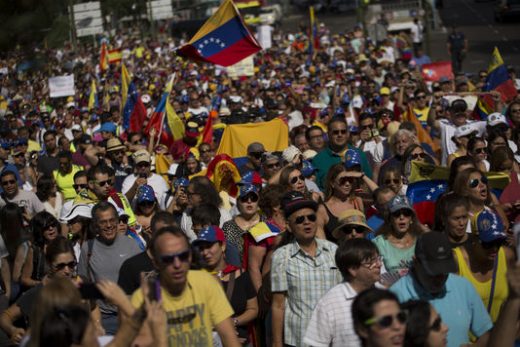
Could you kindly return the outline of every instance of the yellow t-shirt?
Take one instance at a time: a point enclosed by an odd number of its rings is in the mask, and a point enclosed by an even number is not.
[[[64,175],[61,174],[58,170],[54,170],[53,174],[57,185],[60,192],[62,193],[65,200],[70,200],[76,198],[76,192],[73,186],[74,182],[73,178],[75,174],[83,169],[82,166],[72,165],[72,169],[71,173]]]
[[[227,318],[232,317],[233,311],[221,286],[213,276],[204,271],[190,270],[188,273],[188,283],[180,297],[173,297],[161,286],[161,295],[163,308],[166,312],[168,324],[168,346],[182,346],[186,347],[193,346],[204,346],[213,347],[212,331],[215,326]],[[131,302],[134,307],[140,307],[143,301],[142,291],[139,289],[132,295]]]

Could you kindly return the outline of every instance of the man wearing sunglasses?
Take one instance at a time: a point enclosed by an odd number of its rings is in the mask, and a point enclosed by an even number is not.
[[[359,152],[361,165],[363,171],[368,177],[372,177],[372,171],[368,161],[364,152],[348,144],[349,134],[347,123],[345,119],[341,117],[333,117],[328,125],[328,136],[329,140],[328,145],[313,158],[312,163],[317,168],[317,183],[321,190],[325,187],[325,179],[330,168],[334,165],[342,162],[344,154],[348,148]]]
[[[216,330],[225,347],[236,347],[241,346],[236,335],[234,326],[231,318],[233,311],[221,285],[207,272],[199,270],[190,270],[192,255],[188,238],[180,228],[175,226],[160,228],[154,235],[150,243],[150,247],[153,258],[153,262],[158,272],[158,277],[151,280],[155,292],[153,294],[156,300],[160,301],[163,308],[166,312],[169,344],[173,346],[213,346],[212,331]],[[140,307],[144,301],[142,289],[138,289],[133,295],[131,301],[135,308]],[[151,331],[147,329],[142,331],[142,339],[150,335]]]
[[[133,201],[138,187],[148,183],[153,189],[158,201],[162,201],[163,196],[169,189],[168,185],[162,176],[156,174],[151,172],[151,157],[147,150],[142,149],[135,152],[132,156],[135,165],[134,170],[134,174],[127,176],[123,182],[122,187],[122,193],[125,194],[129,201]]]
[[[0,195],[0,208],[4,206],[9,202],[14,203],[22,208],[25,216],[29,220],[37,213],[43,211],[45,208],[42,202],[38,198],[35,193],[29,191],[21,190],[19,188],[15,173],[7,169],[0,174],[0,184],[3,191]]]
[[[340,243],[335,257],[337,266],[343,276],[344,282],[335,286],[320,299],[315,308],[305,334],[304,343],[310,346],[347,346],[351,347],[362,346],[354,330],[351,309],[352,304],[357,294],[372,287],[380,278],[382,261],[377,248],[374,243],[363,238],[357,238]]]
[[[264,145],[258,142],[254,142],[249,144],[247,148],[247,161],[244,165],[240,166],[239,171],[241,176],[250,171],[254,171],[260,173],[261,169],[261,162],[262,156],[265,151]]]
[[[459,346],[469,344],[469,331],[477,338],[475,346],[485,346],[489,337],[489,332],[493,326],[491,319],[481,299],[472,284],[464,278],[454,274],[457,269],[449,240],[444,233],[436,232],[428,232],[419,236],[416,243],[414,263],[410,273],[399,280],[390,288],[399,298],[402,303],[411,299],[428,301],[437,311],[449,328],[448,337],[448,346]]]
[[[293,240],[288,244],[279,248],[273,253],[271,269],[272,305],[272,347],[291,346],[302,346],[306,329],[314,308],[320,298],[331,288],[342,281],[334,259],[337,247],[334,243],[316,238],[318,204],[312,200],[307,200],[301,193],[292,191],[286,194],[282,199],[282,204],[289,232]]]

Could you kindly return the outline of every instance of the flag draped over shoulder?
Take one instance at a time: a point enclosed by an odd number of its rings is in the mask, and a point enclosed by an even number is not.
[[[499,51],[497,47],[495,47],[493,52],[491,61],[488,68],[488,74],[483,91],[492,91],[494,90],[500,92],[502,101],[509,104],[518,94],[513,81],[510,78],[506,67]],[[489,114],[494,112],[495,106],[491,95],[487,94],[478,99],[476,110],[481,119],[485,120]]]
[[[172,89],[175,76],[172,76],[163,93],[161,99],[155,109],[144,132],[145,134],[149,136],[151,128],[155,129],[157,136],[160,136],[158,143],[161,143],[169,147],[176,141],[181,139],[184,135],[184,124],[178,116],[170,103],[169,98]]]
[[[100,64],[99,62],[101,72],[103,73],[104,72],[108,69],[109,60],[108,59],[108,51],[107,46],[105,41],[103,41],[101,45],[100,56]]]
[[[262,143],[267,151],[282,151],[288,147],[288,126],[281,120],[277,118],[268,122],[228,125],[225,129],[218,149],[217,154],[225,153],[234,158],[247,155],[247,146],[253,142],[258,142]]]
[[[237,9],[232,0],[226,0],[219,8],[216,13],[209,18],[190,41],[178,50],[178,54],[190,59],[226,66],[230,66],[255,53],[261,50],[261,46],[247,28],[244,23]]]
[[[128,132],[141,132],[143,123],[146,118],[147,112],[138,92],[124,64],[122,66],[122,97],[123,113],[122,111],[123,120],[122,125],[124,130]]]
[[[431,147],[434,152],[435,152],[441,149],[438,143],[434,142],[428,132],[424,128],[415,114],[411,106],[408,106],[408,111],[404,113],[403,119],[411,122],[415,125],[417,133],[417,137],[420,142],[427,144]]]
[[[98,108],[99,104],[97,91],[95,79],[92,79],[90,91],[89,96],[88,106],[88,110],[91,111]]]

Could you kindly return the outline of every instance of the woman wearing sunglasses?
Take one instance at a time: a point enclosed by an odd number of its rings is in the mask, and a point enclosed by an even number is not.
[[[469,168],[460,172],[457,176],[454,183],[454,192],[459,195],[468,198],[469,202],[469,209],[472,232],[477,232],[477,226],[476,219],[481,212],[485,210],[491,211],[497,213],[500,217],[505,227],[506,231],[509,227],[507,217],[500,206],[498,201],[494,195],[490,190],[487,177],[478,169]]]
[[[484,139],[480,137],[473,137],[468,141],[467,148],[467,152],[469,156],[473,158],[478,169],[484,172],[489,172],[490,164],[487,160],[487,148],[486,143]]]
[[[463,125],[456,128],[452,141],[456,144],[457,148],[455,152],[454,152],[448,156],[447,166],[450,167],[454,159],[464,156],[468,155],[468,143],[471,138],[476,135],[476,130],[472,128],[468,125]]]
[[[406,197],[397,195],[389,203],[389,212],[385,217],[385,223],[378,231],[379,235],[373,241],[377,246],[382,257],[386,269],[396,280],[407,274],[414,256],[416,240],[417,236],[422,233],[422,229],[417,219],[414,211],[411,207]]]
[[[406,193],[407,185],[404,185],[402,176],[401,167],[393,166],[384,171],[383,175],[380,178],[381,186],[390,188],[395,194],[400,195],[405,195]]]
[[[64,216],[59,220],[63,223],[66,223],[68,227],[68,232],[67,237],[73,246],[76,258],[78,260],[81,252],[81,246],[85,240],[92,239],[95,237],[90,227],[92,216],[91,212],[92,206],[84,204],[77,204],[72,206],[72,209]]]
[[[411,144],[406,150],[403,156],[402,175],[407,183],[412,170],[412,162],[426,163],[431,164],[436,164],[435,160],[431,156],[427,154],[421,146],[417,144]]]
[[[407,322],[404,347],[443,347],[447,346],[447,338],[448,326],[443,322],[441,317],[432,305],[430,305],[427,301],[411,300],[401,306],[402,310],[407,313]]]
[[[241,268],[226,263],[225,256],[226,242],[226,238],[222,229],[217,226],[209,226],[201,230],[198,237],[192,244],[199,254],[203,264],[203,268],[212,274],[222,283],[228,299],[233,309],[234,313],[232,318],[237,334],[242,345],[246,345],[248,341],[248,332],[249,324],[258,316],[258,303],[256,297],[257,293],[252,283],[248,272],[244,272]]]
[[[405,334],[407,323],[407,313],[401,309],[398,299],[392,292],[385,290],[374,288],[360,293],[355,299],[352,305],[352,316],[355,331],[360,338],[364,347],[402,347],[404,344]]]
[[[262,219],[259,213],[258,203],[259,199],[259,193],[257,187],[254,185],[242,185],[239,191],[239,195],[237,201],[238,214],[231,220],[224,223],[222,227],[227,240],[238,248],[240,259],[243,259],[244,253],[244,236],[249,230],[251,228],[262,220]]]
[[[458,274],[472,283],[487,309],[494,323],[497,319],[501,308],[508,296],[508,286],[506,275],[508,267],[513,266],[515,257],[514,252],[509,248],[505,244],[507,237],[504,227],[499,217],[495,213],[485,210],[479,214],[477,221],[477,227],[478,237],[472,238],[473,242],[465,247],[458,247],[454,249],[455,260],[458,266]]]

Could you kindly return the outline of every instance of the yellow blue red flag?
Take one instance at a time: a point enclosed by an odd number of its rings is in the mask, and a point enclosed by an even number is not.
[[[92,79],[90,92],[89,97],[88,106],[88,110],[90,111],[94,109],[98,108],[98,96],[97,92],[96,83],[94,79]]]

